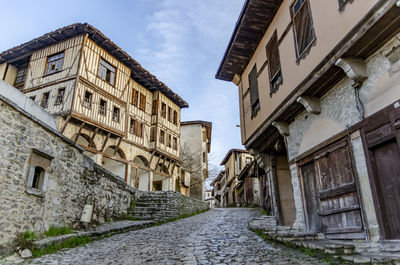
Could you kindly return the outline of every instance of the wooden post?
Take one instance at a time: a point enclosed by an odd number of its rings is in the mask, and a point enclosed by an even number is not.
[[[79,137],[83,127],[84,127],[85,123],[86,122],[82,122],[82,123],[79,128],[76,138],[74,140],[75,145]]]

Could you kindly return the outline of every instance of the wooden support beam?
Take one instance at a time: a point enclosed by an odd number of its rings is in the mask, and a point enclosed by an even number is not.
[[[114,151],[113,155],[114,157],[116,153],[119,148],[122,138],[121,136],[118,141],[117,145]]]
[[[148,167],[151,168],[152,159],[153,159],[155,152],[155,150],[152,151],[154,152],[152,152]]]
[[[104,142],[100,151],[103,152],[105,147],[107,143],[111,133],[108,133],[106,138]]]
[[[63,133],[65,129],[71,118],[71,115],[69,115],[65,121],[63,126],[61,130],[61,135]]]
[[[93,144],[94,139],[98,132],[99,128],[96,127],[96,128],[91,137],[89,143],[89,147],[92,142]]]
[[[83,128],[85,124],[85,122],[82,122],[82,123],[79,128],[76,138],[74,139],[74,143],[75,145],[77,141],[79,137],[79,135],[80,135]]]

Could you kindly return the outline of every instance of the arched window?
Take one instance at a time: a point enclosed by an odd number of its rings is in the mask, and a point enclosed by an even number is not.
[[[27,179],[27,187],[26,191],[30,194],[39,196],[43,196],[46,190],[48,174],[46,173],[50,168],[52,157],[37,150],[32,150],[30,158],[28,162],[29,164],[29,169]]]

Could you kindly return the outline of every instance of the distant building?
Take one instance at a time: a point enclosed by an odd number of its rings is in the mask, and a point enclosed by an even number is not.
[[[234,188],[238,183],[238,177],[244,167],[249,164],[253,161],[253,157],[246,150],[236,149],[230,149],[222,161],[220,165],[225,167],[225,176],[226,180],[224,190],[223,200],[225,204],[224,207],[234,206],[238,206],[238,198],[236,192]]]
[[[56,117],[58,130],[64,135],[85,149],[85,153],[100,165],[117,175],[130,185],[141,190],[178,190],[183,182],[180,167],[180,110],[189,106],[183,99],[150,73],[97,29],[87,24],[74,24],[56,30],[21,45],[0,53],[0,78],[19,89],[43,108]]]
[[[226,202],[225,204],[224,199],[225,181],[225,172],[224,170],[220,172],[216,177],[210,184],[213,188],[212,191],[212,195],[214,199],[215,207],[226,207]]]
[[[238,181],[236,186],[234,187],[236,196],[237,196],[237,201],[239,206],[260,206],[260,186],[258,176],[263,174],[263,170],[258,167],[256,161],[251,161],[253,162],[247,164],[240,173],[238,177]]]
[[[205,193],[205,201],[209,206],[211,208],[215,208],[215,203],[214,199],[212,195],[212,190],[210,189],[211,190],[206,190]]]
[[[190,197],[192,197],[201,200],[205,200],[205,186],[204,182],[208,175],[208,157],[211,147],[211,139],[212,123],[204,121],[186,121],[180,123],[181,127],[180,126],[181,151],[180,155],[181,157],[182,165],[186,170],[190,172]]]

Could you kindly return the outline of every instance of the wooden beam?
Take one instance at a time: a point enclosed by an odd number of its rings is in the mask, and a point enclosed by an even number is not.
[[[117,145],[114,151],[113,155],[114,157],[116,153],[119,148],[122,138],[121,136],[118,141]]]
[[[85,124],[85,122],[82,122],[82,123],[79,128],[76,138],[74,139],[74,143],[75,145],[83,128]]]
[[[111,134],[110,131],[107,135],[105,140],[100,151],[103,152],[109,138]]]
[[[96,136],[99,129],[99,128],[96,127],[96,128],[91,137],[89,143],[89,147],[90,145],[94,140],[95,136]]]
[[[61,135],[63,133],[67,125],[71,118],[71,115],[69,115],[65,121],[63,126],[61,130]]]

